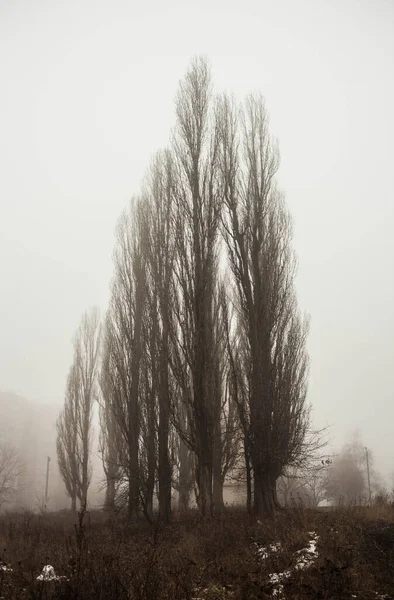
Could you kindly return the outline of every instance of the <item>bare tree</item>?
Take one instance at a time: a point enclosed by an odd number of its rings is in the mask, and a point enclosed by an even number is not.
[[[107,384],[112,391],[108,395],[109,408],[114,418],[122,440],[121,447],[123,451],[120,461],[124,477],[127,481],[128,511],[130,518],[139,511],[141,486],[140,475],[141,398],[143,358],[145,353],[143,325],[145,317],[147,300],[147,246],[148,242],[146,212],[143,202],[139,199],[135,201],[128,212],[124,212],[119,222],[117,245],[115,256],[115,276],[113,281],[111,302],[106,321],[106,345],[108,354],[107,375]]]
[[[366,460],[365,448],[358,436],[355,436],[351,442],[344,445],[342,449],[329,466],[327,470],[326,477],[324,485],[327,498],[337,504],[362,504],[366,502],[368,497]],[[370,452],[370,461],[371,473],[373,462],[372,455]]]
[[[78,437],[77,452],[80,474],[80,486],[79,497],[81,504],[87,504],[87,494],[91,479],[91,467],[90,462],[93,407],[98,396],[97,381],[98,374],[101,327],[99,313],[97,308],[83,315],[80,327],[77,332],[75,343],[75,365],[78,374],[79,388],[79,400],[77,416],[77,425]]]
[[[84,314],[74,342],[74,361],[70,371],[67,383],[65,403],[57,422],[57,452],[59,468],[68,493],[72,501],[72,511],[76,510],[76,496],[82,504],[87,504],[87,494],[91,479],[91,471],[90,460],[93,406],[97,395],[97,376],[100,340],[100,323],[98,311],[94,309],[89,313]]]
[[[279,477],[277,481],[277,491],[278,499],[282,506],[287,507],[291,506],[294,502],[294,498],[303,487],[303,482],[299,474],[298,469],[293,467],[284,474]]]
[[[303,474],[304,487],[309,497],[311,506],[317,507],[322,501],[326,499],[326,486],[327,474],[331,464],[331,459],[322,460],[322,464],[316,466]]]
[[[269,135],[267,115],[261,98],[250,97],[241,109],[226,97],[213,101],[209,66],[204,59],[195,59],[181,84],[176,103],[176,126],[170,151],[157,154],[141,194],[130,212],[124,213],[119,226],[112,294],[106,327],[106,395],[108,406],[122,440],[118,456],[120,477],[128,480],[129,515],[133,514],[142,504],[148,516],[152,512],[153,490],[157,478],[160,516],[167,521],[171,510],[171,481],[186,493],[190,480],[195,480],[197,502],[203,515],[210,515],[223,504],[222,490],[225,476],[238,465],[239,449],[243,447],[248,495],[248,510],[251,510],[253,489],[255,513],[271,512],[277,507],[276,482],[288,466],[298,465],[308,446],[309,413],[305,403],[308,360],[306,355],[307,321],[299,315],[293,283],[296,262],[291,247],[291,223],[282,196],[273,182],[280,159]],[[224,287],[220,282],[221,233],[224,238],[232,281]],[[180,437],[171,439],[172,426]],[[177,458],[171,462],[171,449]]]
[[[332,500],[336,504],[357,504],[364,503],[366,496],[366,485],[362,470],[352,458],[349,454],[346,453],[337,457],[328,473],[328,476],[325,485],[326,494],[328,499]]]
[[[247,339],[245,333],[245,328],[240,327],[240,315],[237,320],[233,320],[233,313],[230,314],[229,310],[228,303],[224,300],[222,312],[229,363],[229,384],[231,388],[232,397],[238,413],[244,462],[244,468],[238,468],[238,474],[236,478],[239,482],[245,481],[246,485],[246,501],[248,514],[252,513],[252,477],[250,429],[249,385],[251,364],[250,363]]]
[[[189,432],[185,431],[180,420],[175,421],[180,434],[196,456],[196,479],[198,491],[197,500],[203,515],[213,514],[213,454],[215,423],[215,412],[212,394],[216,380],[213,342],[214,316],[213,298],[218,269],[218,238],[221,206],[217,164],[218,142],[215,129],[210,128],[210,72],[205,60],[195,60],[180,87],[177,99],[177,127],[173,149],[176,168],[176,181],[174,185],[175,243],[176,259],[174,265],[175,282],[174,299],[175,326],[172,331],[171,357],[174,376],[177,380],[179,391],[186,404]]]
[[[195,482],[193,476],[193,453],[185,443],[182,438],[179,438],[179,475],[177,485],[174,486],[178,491],[178,509],[182,512],[187,511],[190,505],[191,494],[193,490]]]
[[[152,166],[144,196],[149,210],[149,269],[150,273],[149,294],[149,317],[152,329],[151,336],[150,368],[156,390],[158,405],[158,485],[159,513],[162,520],[168,523],[171,513],[171,488],[172,472],[169,443],[171,395],[170,343],[172,285],[174,258],[173,205],[174,167],[170,151],[158,153]]]
[[[295,262],[291,247],[291,223],[281,195],[273,181],[279,164],[278,153],[268,133],[268,118],[261,97],[249,97],[241,111],[225,96],[219,104],[218,113],[221,136],[221,165],[226,211],[223,220],[223,231],[236,292],[237,326],[241,332],[243,360],[246,371],[237,375],[246,391],[243,399],[246,403],[243,409],[244,435],[253,472],[254,509],[257,514],[269,513],[277,508],[276,482],[286,466],[292,464],[302,451],[309,422],[305,401],[308,362],[305,348],[308,326],[299,315],[293,285]]]
[[[4,505],[11,502],[17,488],[18,480],[19,475],[23,472],[23,463],[16,449],[9,443],[5,439],[1,439],[0,442],[0,511]]]
[[[215,312],[213,338],[213,352],[214,367],[213,372],[215,377],[212,392],[212,396],[214,404],[214,416],[213,479],[213,493],[215,509],[220,509],[224,508],[223,495],[223,487],[226,477],[234,470],[239,458],[241,443],[241,433],[239,417],[232,379],[232,374],[226,334],[226,324],[228,317],[228,300],[225,279],[219,281],[215,291],[214,302]]]
[[[79,390],[78,373],[75,365],[72,365],[68,376],[64,406],[59,416],[56,424],[57,428],[57,454],[58,464],[61,476],[65,485],[67,494],[71,500],[71,510],[75,514],[78,492],[80,485],[80,477],[77,453],[78,437],[78,417],[77,417],[79,398]]]
[[[144,328],[145,350],[143,358],[141,362],[141,397],[143,400],[141,403],[141,424],[140,447],[140,484],[141,488],[140,492],[143,511],[146,518],[151,522],[153,518],[153,499],[156,480],[157,466],[157,452],[158,448],[157,439],[157,432],[158,428],[157,417],[158,365],[156,361],[157,353],[157,325],[155,320],[150,319],[150,314],[148,311],[144,323]]]
[[[171,460],[173,469],[172,486],[178,493],[178,510],[181,512],[186,512],[190,505],[191,496],[195,483],[193,475],[193,470],[194,454],[177,431],[174,426],[171,431],[170,443],[171,449]],[[180,401],[175,413],[181,416],[181,420],[183,424],[183,428],[188,438],[188,427],[186,407],[184,402]]]
[[[104,506],[106,510],[114,510],[115,506],[116,493],[122,478],[122,458],[125,453],[122,447],[123,441],[112,408],[115,401],[110,395],[116,393],[116,389],[111,384],[111,376],[109,371],[110,361],[109,349],[106,342],[108,340],[104,334],[103,353],[103,359],[101,365],[100,383],[101,393],[99,405],[100,427],[99,449],[101,454],[104,472],[106,477],[105,496]]]
[[[284,474],[280,476],[277,482],[277,486],[278,498],[281,504],[286,507],[296,504],[301,504],[316,507],[326,498],[326,484],[327,474],[331,461],[322,460],[320,464],[317,460],[315,464],[302,469],[296,466],[291,467],[285,470]]]

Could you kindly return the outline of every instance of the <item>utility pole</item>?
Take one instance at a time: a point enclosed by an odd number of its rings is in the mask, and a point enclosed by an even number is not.
[[[370,477],[369,460],[368,449],[369,448],[365,447],[366,455],[367,473],[368,484],[369,500],[369,505],[372,506],[371,489],[370,481]]]
[[[45,497],[45,509],[46,509],[48,501],[48,493],[49,475],[49,468],[50,458],[48,455],[47,460],[46,478]]]

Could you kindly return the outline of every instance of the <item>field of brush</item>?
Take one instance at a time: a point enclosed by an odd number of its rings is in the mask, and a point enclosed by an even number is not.
[[[111,518],[100,512],[89,513],[74,519],[68,514],[7,514],[0,517],[0,599],[163,600],[282,599],[344,599],[373,600],[394,598],[394,509],[389,507],[340,509],[329,512],[295,509],[282,512],[267,521],[252,523],[242,511],[232,510],[212,520],[202,520],[193,512],[167,526],[150,526],[144,522],[129,523],[121,516]]]

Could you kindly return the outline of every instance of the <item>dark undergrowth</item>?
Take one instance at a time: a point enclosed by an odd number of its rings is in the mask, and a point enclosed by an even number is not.
[[[129,523],[122,517],[112,518],[100,512],[87,513],[74,520],[70,514],[8,514],[0,517],[0,599],[163,600],[190,600],[194,598],[217,600],[228,598],[249,600],[271,598],[329,600],[394,598],[394,508],[343,509],[325,513],[304,509],[285,511],[260,523],[251,523],[241,510],[230,510],[212,520],[202,520],[193,512],[167,526],[150,526],[144,522]],[[297,552],[308,545],[313,531],[318,537],[317,554],[304,569],[296,569]],[[59,580],[45,581],[36,580],[44,565],[53,565]],[[280,544],[280,549],[265,556],[258,552],[259,547],[269,547],[271,543]]]

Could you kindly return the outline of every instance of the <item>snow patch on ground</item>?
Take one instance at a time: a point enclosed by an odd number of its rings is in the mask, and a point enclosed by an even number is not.
[[[315,561],[318,556],[317,548],[317,544],[319,537],[315,532],[309,532],[311,539],[307,547],[298,551],[295,553],[296,559],[296,564],[294,568],[297,570],[301,570],[310,567]]]
[[[268,558],[270,554],[279,552],[283,549],[279,541],[277,544],[271,543],[268,547],[264,546],[259,546],[256,542],[255,544],[257,548],[257,551],[260,557],[260,558],[264,559]]]
[[[293,569],[289,569],[279,573],[271,573],[268,577],[268,582],[273,585],[272,596],[276,598],[284,599],[284,589],[283,582],[287,580],[291,577],[293,570],[301,570],[306,569],[312,566],[318,556],[317,546],[319,538],[320,537],[313,531],[308,533],[310,539],[307,547],[306,547],[294,553],[295,563]],[[266,559],[272,554],[280,552],[282,549],[281,542],[267,546],[258,546],[258,553],[261,559]]]
[[[48,582],[53,581],[64,581],[68,579],[64,576],[57,576],[55,572],[54,567],[50,565],[45,565],[43,568],[42,572],[37,578],[37,580],[42,581]]]

